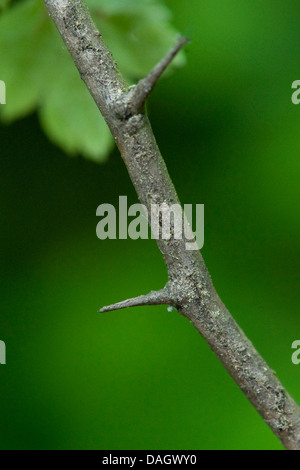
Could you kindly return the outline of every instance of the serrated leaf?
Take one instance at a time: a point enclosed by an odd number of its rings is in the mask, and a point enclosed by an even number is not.
[[[113,145],[112,137],[105,122],[80,78],[76,68],[41,0],[25,0],[3,11],[0,18],[0,79],[5,81],[7,90],[6,105],[0,107],[0,116],[3,121],[10,122],[37,110],[43,128],[50,139],[70,154],[81,154],[98,162],[105,160]],[[157,0],[87,0],[93,17],[115,56],[122,72],[129,81],[135,80],[146,74],[174,43],[177,33],[170,24],[170,11]],[[182,65],[185,57],[181,54],[177,59],[177,65]],[[0,10],[6,6],[9,0],[0,0]]]

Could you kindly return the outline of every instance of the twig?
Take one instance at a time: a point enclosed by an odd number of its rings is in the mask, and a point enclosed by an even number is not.
[[[161,239],[156,241],[167,265],[169,279],[168,286],[171,303],[182,315],[186,316],[205,339],[246,396],[287,449],[300,450],[300,411],[298,406],[285,390],[277,378],[236,323],[220,299],[215,290],[200,252],[196,251],[185,251],[185,240],[170,239],[167,244]],[[113,134],[141,202],[150,211],[151,203],[170,205],[180,203],[156,143],[148,118],[140,108],[148,93],[139,90],[142,85],[135,87],[136,92],[129,91],[99,33],[94,25],[86,8],[80,0],[44,0],[81,75]],[[149,90],[153,86],[163,67],[169,63],[174,50],[157,67],[157,72],[150,74]],[[144,297],[143,303],[152,304]]]

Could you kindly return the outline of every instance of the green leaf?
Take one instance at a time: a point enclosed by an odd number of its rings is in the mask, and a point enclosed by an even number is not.
[[[175,44],[178,33],[170,24],[171,16],[170,10],[164,5],[156,0],[88,0],[87,2],[93,13],[93,17],[106,42],[113,54],[125,78],[130,82],[135,81],[148,73],[151,69],[166,53]],[[185,65],[185,55],[181,52],[175,59],[172,64],[173,67]]]
[[[49,89],[49,92],[45,98],[43,106],[40,111],[41,122],[43,127],[49,138],[61,146],[68,153],[72,154],[79,153],[94,160],[99,162],[105,160],[113,146],[113,140],[110,131],[107,126],[85,85],[79,78],[77,70],[69,64],[69,60],[64,60],[59,64],[60,74]]]
[[[39,89],[37,82],[37,64],[39,53],[39,47],[40,41],[36,39],[41,37],[41,23],[43,19],[43,13],[40,2],[34,1],[24,2],[2,14],[0,21],[1,40],[0,51],[0,73],[1,79],[5,81],[7,90],[7,105],[1,108],[1,113],[3,118],[8,121],[24,116],[38,106]]]
[[[6,104],[0,107],[0,117],[6,124],[23,117],[37,110],[43,128],[50,139],[69,154],[81,154],[98,162],[105,160],[113,146],[113,140],[105,122],[80,78],[76,68],[41,0],[24,0],[3,10],[10,0],[0,0],[0,29],[1,33],[0,50],[0,79],[6,82]],[[170,11],[157,0],[87,0],[92,15],[114,55],[124,76],[131,83],[145,75],[175,42],[177,33],[170,23]],[[185,64],[182,52],[173,63],[178,66]]]

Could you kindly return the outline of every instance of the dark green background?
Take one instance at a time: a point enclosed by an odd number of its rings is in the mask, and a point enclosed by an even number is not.
[[[0,337],[7,345],[7,366],[1,366],[0,409],[0,448],[8,449],[282,449],[280,444],[188,321],[163,307],[139,308],[101,315],[96,312],[101,306],[162,287],[166,279],[166,270],[154,241],[101,241],[96,238],[96,207],[103,202],[117,204],[119,195],[127,195],[131,203],[138,201],[118,152],[114,151],[107,163],[101,166],[79,158],[69,158],[47,141],[34,115],[9,127],[1,127],[0,191],[1,223],[1,314]],[[182,203],[205,203],[205,245],[202,251],[218,292],[233,315],[294,397],[300,402],[300,367],[291,363],[291,342],[300,338],[299,301],[299,192],[300,108],[291,104],[291,83],[300,78],[300,6],[297,0],[168,0],[177,28],[193,40],[186,48],[187,66],[161,81],[149,103],[149,113],[156,135]]]

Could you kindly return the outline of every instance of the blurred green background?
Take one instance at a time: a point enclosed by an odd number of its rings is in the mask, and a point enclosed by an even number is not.
[[[40,129],[36,113],[9,126],[1,125],[0,191],[1,223],[0,239],[1,255],[1,314],[0,337],[7,345],[7,366],[1,366],[0,411],[1,416],[0,449],[282,449],[281,445],[188,321],[165,307],[136,308],[103,315],[96,313],[101,306],[162,287],[166,279],[166,270],[154,241],[101,241],[96,238],[96,207],[102,203],[118,204],[119,195],[127,195],[131,204],[138,201],[122,161],[116,149],[106,163],[98,165],[81,157],[71,158],[50,143]],[[205,245],[202,251],[217,290],[234,317],[295,399],[300,403],[300,367],[291,363],[291,342],[300,338],[299,299],[299,248],[300,108],[291,104],[291,83],[300,78],[300,3],[295,0],[209,0],[168,0],[175,27],[193,40],[186,48],[187,65],[161,81],[150,100],[149,113],[157,139],[182,203],[205,203]]]

